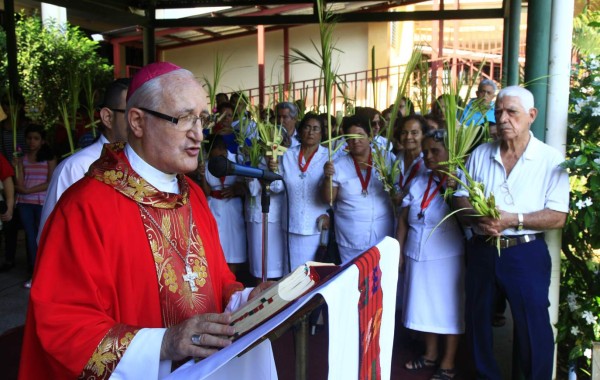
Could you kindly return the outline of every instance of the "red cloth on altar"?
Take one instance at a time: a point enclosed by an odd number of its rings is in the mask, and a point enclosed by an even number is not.
[[[165,327],[162,314],[165,305],[161,305],[157,277],[157,268],[138,204],[111,186],[87,175],[65,192],[48,221],[41,237],[27,317],[19,375],[19,379],[72,379],[80,375],[90,360],[107,364],[105,374],[96,378],[107,378],[120,358],[113,358],[114,351],[124,351],[139,328]],[[187,181],[194,222],[204,250],[214,297],[210,302],[214,309],[205,312],[222,312],[231,294],[242,287],[229,270],[221,248],[216,224],[201,189],[191,181]],[[116,154],[125,161],[118,162],[112,175],[128,169],[132,171],[121,148]],[[100,343],[107,346],[98,352]]]

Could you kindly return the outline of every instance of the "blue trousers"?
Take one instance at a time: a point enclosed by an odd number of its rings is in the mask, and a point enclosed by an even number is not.
[[[466,304],[466,328],[467,338],[473,354],[478,379],[501,380],[501,373],[493,354],[492,320],[495,308],[496,285],[504,292],[510,305],[513,318],[516,340],[518,347],[520,365],[527,379],[540,380],[551,380],[553,367],[554,339],[548,311],[549,301],[548,296],[550,283],[551,261],[548,249],[544,239],[539,239],[502,250],[499,258],[497,248],[476,237],[467,243]]]
[[[37,238],[41,216],[43,206],[41,205],[25,203],[18,203],[17,208],[25,233],[27,247],[28,263],[29,269],[34,267],[37,250]]]

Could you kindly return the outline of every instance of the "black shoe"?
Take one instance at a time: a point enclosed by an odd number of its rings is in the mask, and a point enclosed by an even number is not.
[[[0,272],[5,272],[11,270],[15,265],[15,263],[11,261],[5,261],[0,267]]]

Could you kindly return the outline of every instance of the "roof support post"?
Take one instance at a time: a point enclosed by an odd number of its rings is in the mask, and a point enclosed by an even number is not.
[[[289,27],[285,27],[283,30],[283,51],[284,71],[283,75],[284,75],[284,91],[285,97],[284,95],[285,100],[289,94],[290,76],[290,64],[289,53],[290,49],[289,42]]]
[[[507,75],[506,82],[506,86],[514,85],[518,85],[520,81],[520,68],[519,63],[520,41],[521,4],[523,0],[508,0],[509,4],[508,19],[505,18],[505,24],[508,28],[508,39],[504,41],[507,43],[506,58],[506,71]]]
[[[533,93],[538,111],[537,117],[531,128],[532,131],[537,138],[543,141],[545,140],[547,99],[549,67],[550,25],[552,0],[529,0],[528,4],[527,27],[527,38],[525,72],[525,81],[529,90]]]
[[[152,63],[156,61],[155,33],[156,15],[156,4],[155,0],[150,0],[148,6],[146,10],[146,24],[143,29],[143,61],[145,65]]]
[[[262,110],[265,104],[265,25],[257,25],[257,45],[258,67],[258,75],[259,105],[259,110]]]
[[[569,95],[572,49],[572,40],[574,5],[574,1],[553,0],[551,22],[549,64],[549,84],[547,92],[548,104],[546,117],[549,122],[546,137],[546,143],[565,153],[568,122]],[[549,313],[551,322],[553,326],[557,323],[560,285],[560,254],[562,243],[562,230],[552,230],[545,234],[552,262],[550,290],[549,294],[550,306]],[[557,349],[554,353],[554,371],[553,378],[556,378],[556,361]],[[556,329],[553,330],[556,336]]]

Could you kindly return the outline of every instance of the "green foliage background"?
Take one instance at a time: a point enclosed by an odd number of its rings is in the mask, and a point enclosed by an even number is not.
[[[22,12],[17,18],[16,26],[18,71],[20,92],[24,97],[27,116],[32,120],[49,128],[55,125],[60,120],[59,105],[64,104],[72,104],[74,99],[78,100],[81,95],[81,84],[86,78],[91,77],[94,88],[102,88],[112,80],[112,67],[105,58],[100,57],[97,53],[98,43],[90,39],[77,27],[69,25],[61,26],[55,23],[43,26],[39,15],[28,16]],[[0,31],[0,57],[2,61],[0,68],[0,83],[4,94],[8,88],[5,32]]]
[[[569,116],[569,126],[567,134],[567,161],[563,164],[569,172],[571,185],[570,212],[563,232],[562,247],[561,281],[557,343],[559,371],[565,373],[568,367],[575,364],[578,378],[589,378],[591,369],[591,350],[593,341],[600,341],[600,233],[600,224],[598,220],[600,216],[600,129],[600,61],[595,52],[600,49],[600,45],[592,46],[589,41],[600,41],[600,25],[595,20],[599,19],[599,13],[583,13],[576,20],[574,34],[574,50],[578,52],[578,64],[574,65],[571,77]]]

